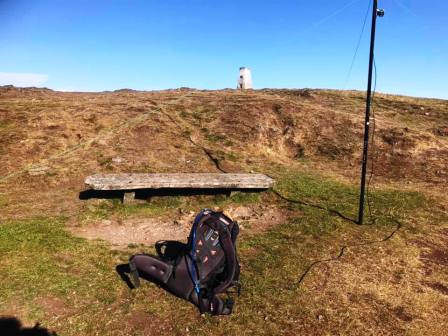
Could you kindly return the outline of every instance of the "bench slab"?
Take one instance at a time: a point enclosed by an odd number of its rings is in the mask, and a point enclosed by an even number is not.
[[[126,190],[149,189],[176,188],[215,189],[267,189],[272,187],[275,181],[271,178],[262,174],[244,174],[222,173],[156,173],[152,174],[140,173],[118,173],[116,174],[99,174],[88,176],[85,180],[85,184],[92,189],[97,190]]]

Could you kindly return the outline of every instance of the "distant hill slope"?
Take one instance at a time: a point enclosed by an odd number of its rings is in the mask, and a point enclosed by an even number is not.
[[[18,197],[26,204],[28,199],[41,195],[46,205],[37,208],[60,207],[53,198],[64,197],[59,189],[75,191],[82,189],[84,176],[98,172],[205,172],[222,170],[234,172],[257,170],[261,171],[275,164],[290,166],[302,166],[351,180],[358,177],[362,142],[365,94],[361,92],[324,90],[281,90],[267,89],[242,92],[233,90],[207,91],[185,89],[150,92],[126,90],[98,93],[72,93],[33,88],[21,89],[8,86],[0,88],[0,187],[6,203],[15,205]],[[374,102],[376,120],[374,157],[377,181],[418,183],[437,188],[448,180],[448,101],[377,94]]]

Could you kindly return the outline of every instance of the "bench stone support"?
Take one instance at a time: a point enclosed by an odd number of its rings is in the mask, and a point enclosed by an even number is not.
[[[135,192],[124,192],[123,194],[122,203],[125,204],[130,204],[135,202]]]

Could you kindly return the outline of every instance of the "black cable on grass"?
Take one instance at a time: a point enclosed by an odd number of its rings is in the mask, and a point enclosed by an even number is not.
[[[331,214],[338,216],[343,219],[352,222],[356,224],[356,220],[352,219],[353,218],[348,217],[337,210],[331,209],[320,205],[307,202],[304,201],[291,199],[281,194],[281,193],[274,189],[272,189],[272,192],[277,196],[283,200],[288,202],[307,206],[315,208],[329,212]]]
[[[398,220],[394,218],[390,217],[390,221],[391,220],[396,223],[395,228],[388,235],[383,238],[379,240],[375,240],[356,244],[347,245],[343,245],[340,250],[337,256],[330,258],[317,260],[311,263],[305,270],[299,278],[297,285],[299,286],[303,282],[305,278],[315,266],[322,263],[336,261],[342,257],[347,249],[357,247],[378,244],[390,240],[402,227],[402,223]],[[284,196],[277,191],[278,190],[273,189],[272,192],[280,198],[288,202],[307,206],[315,208],[322,210],[327,211],[332,214],[336,215],[343,219],[351,222],[357,224],[357,221],[350,218],[344,215],[337,210],[331,209],[315,204],[310,203],[303,201],[291,199]],[[372,224],[376,221],[376,217],[375,220]]]
[[[342,246],[339,253],[336,257],[325,259],[315,261],[310,264],[302,274],[297,283],[299,287],[304,280],[304,279],[315,266],[321,263],[328,262],[336,261],[342,257],[347,249],[357,247],[370,245],[382,243],[387,241],[391,239],[402,227],[402,223],[395,218],[391,218],[396,224],[396,226],[392,232],[385,237],[381,239],[362,243],[350,245],[346,245]]]
[[[373,58],[374,72],[374,87],[371,99],[372,113],[372,119],[373,123],[372,127],[371,144],[371,162],[370,175],[367,184],[366,196],[369,215],[371,222],[370,224],[375,224],[377,218],[372,214],[373,206],[371,202],[371,198],[370,189],[373,181],[375,166],[375,137],[376,121],[374,103],[374,98],[376,93],[377,79],[377,68],[375,58]],[[376,244],[388,241],[390,239],[400,230],[402,226],[401,222],[394,218],[389,218],[396,223],[396,226],[390,234],[380,240],[378,240],[350,245],[345,245],[341,247],[338,255],[332,258],[317,260],[311,263],[302,274],[299,279],[297,284],[299,287],[305,278],[314,267],[320,263],[336,261],[342,257],[347,249],[357,247]],[[276,191],[273,192],[278,196],[287,201],[314,207],[325,210],[337,215],[342,218],[352,222],[357,223],[357,221],[351,219],[340,213],[340,212],[317,205],[311,204],[301,201],[292,200],[285,197]],[[367,16],[366,15],[356,49],[352,61],[347,79],[349,78],[359,47],[360,42],[363,34]],[[370,1],[367,12],[369,12],[371,1]]]

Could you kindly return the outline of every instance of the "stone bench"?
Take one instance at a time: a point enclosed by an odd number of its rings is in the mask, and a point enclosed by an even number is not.
[[[271,178],[262,174],[244,174],[222,173],[155,173],[151,174],[143,173],[119,173],[115,174],[99,174],[88,176],[85,180],[85,184],[91,189],[98,191],[123,191],[123,202],[136,198],[136,194],[140,194],[140,198],[149,198],[155,195],[183,194],[183,195],[203,193],[210,194],[224,193],[228,195],[235,191],[257,192],[271,188],[275,181]]]

